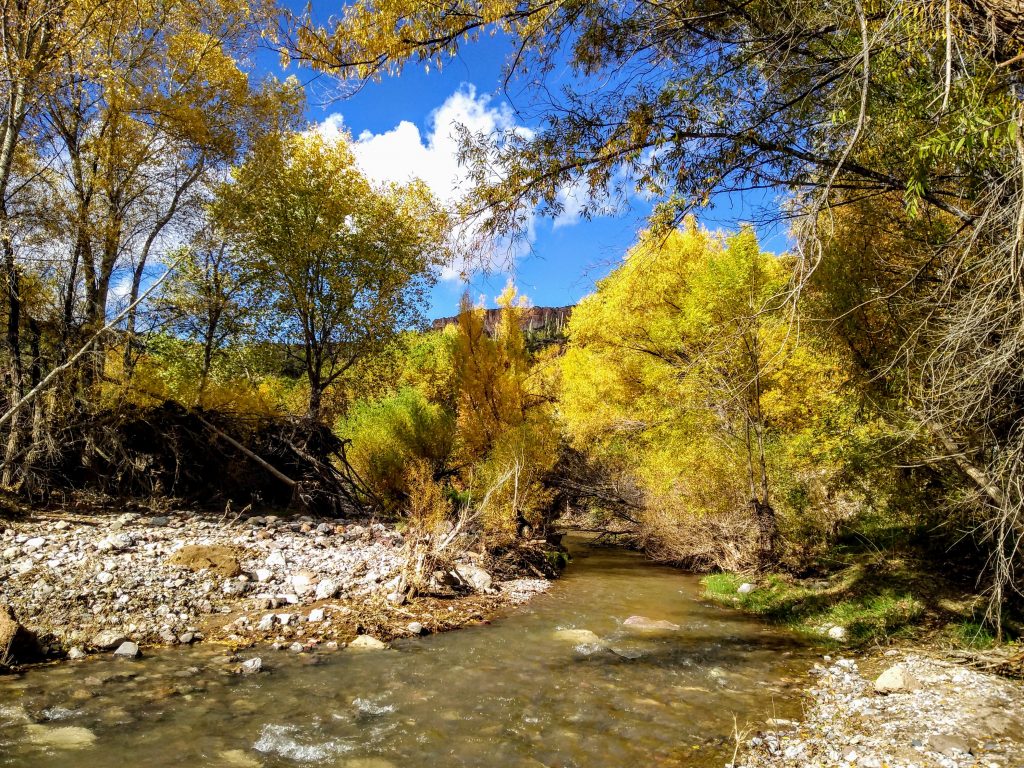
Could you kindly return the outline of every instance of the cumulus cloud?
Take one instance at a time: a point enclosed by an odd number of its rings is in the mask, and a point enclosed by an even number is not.
[[[404,120],[392,129],[382,133],[363,132],[354,138],[354,151],[361,168],[371,179],[381,182],[405,182],[415,178],[423,180],[440,199],[446,202],[455,202],[465,192],[466,172],[458,163],[458,134],[461,127],[473,133],[489,134],[510,129],[526,131],[524,127],[517,124],[512,110],[504,103],[495,104],[488,94],[477,94],[475,87],[466,84],[450,96],[428,116],[425,135],[414,122]],[[317,125],[317,130],[328,139],[338,137],[344,130],[344,117],[334,112]]]
[[[528,133],[528,128],[517,123],[514,113],[507,104],[494,102],[488,94],[478,94],[473,86],[465,85],[450,96],[428,116],[425,133],[411,121],[402,121],[395,127],[383,133],[364,132],[354,138],[353,150],[364,173],[373,180],[380,182],[406,182],[415,178],[421,179],[441,201],[452,205],[465,193],[468,185],[466,170],[458,163],[459,133],[462,128],[472,133],[490,134],[510,130]],[[333,113],[315,128],[328,139],[338,137],[344,130],[344,120],[341,114]],[[457,278],[470,271],[468,264],[454,264],[442,271],[442,277],[449,279]],[[527,226],[526,246],[535,239],[535,227],[532,217]]]

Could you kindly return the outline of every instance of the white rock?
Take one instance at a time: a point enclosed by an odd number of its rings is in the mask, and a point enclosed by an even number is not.
[[[31,724],[26,726],[26,734],[28,742],[34,745],[59,749],[78,749],[94,745],[97,739],[96,735],[84,727],[74,726],[55,727],[38,724]]]
[[[308,622],[320,622],[324,620],[325,614],[325,608],[315,608],[310,611],[308,618]]]
[[[118,647],[128,640],[123,633],[119,631],[111,629],[99,631],[90,641],[90,645],[100,650],[110,650]]]
[[[476,590],[481,592],[491,589],[493,581],[491,575],[484,569],[474,565],[468,564],[458,564],[455,569],[459,576]]]
[[[360,635],[353,640],[348,646],[348,648],[358,650],[379,650],[387,648],[387,645],[381,641],[369,635]]]
[[[407,630],[411,633],[415,635],[422,635],[425,630],[424,626],[418,622],[412,622],[407,626]]]
[[[313,583],[314,577],[310,572],[303,570],[291,575],[290,582],[294,590],[300,595],[313,591],[314,587]]]
[[[28,552],[34,551],[43,547],[47,540],[43,537],[33,537],[24,543],[24,549]]]
[[[127,641],[120,645],[114,653],[114,657],[129,659],[134,659],[138,657],[140,653],[138,645],[135,642]]]
[[[292,621],[293,615],[289,613],[281,613],[276,616],[279,623],[283,626],[288,626]]]
[[[743,583],[738,587],[737,592],[739,594],[747,594],[751,593],[755,590],[755,586],[750,583]]]
[[[222,586],[222,592],[228,596],[239,596],[244,594],[248,588],[247,582],[239,579],[227,579]]]
[[[239,669],[243,675],[248,675],[258,673],[262,668],[262,659],[259,657],[254,657],[245,661],[241,664]]]
[[[68,660],[79,660],[87,657],[84,651],[78,647],[71,647],[68,652]]]
[[[883,694],[909,692],[921,689],[923,685],[901,665],[896,665],[884,671],[875,681],[874,688],[877,693]]]
[[[273,577],[273,573],[270,569],[264,568],[260,568],[255,571],[255,575],[257,582],[261,583],[265,583],[269,581]]]
[[[114,580],[114,575],[108,571],[103,571],[96,575],[96,581],[104,585],[108,584]]]
[[[270,567],[279,567],[283,568],[287,566],[286,558],[280,550],[275,550],[267,557],[266,564]]]
[[[828,637],[834,640],[840,641],[845,639],[847,634],[846,628],[841,626],[833,626],[828,631]]]
[[[337,595],[339,587],[335,581],[329,578],[325,578],[318,583],[315,590],[315,599],[322,600],[334,598]]]
[[[656,620],[642,616],[629,616],[623,623],[624,627],[636,630],[649,631],[676,631],[680,629],[679,625],[666,620]]]

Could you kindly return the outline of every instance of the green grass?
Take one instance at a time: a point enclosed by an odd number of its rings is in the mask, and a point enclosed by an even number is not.
[[[836,625],[844,627],[847,634],[846,645],[860,645],[905,634],[925,615],[925,604],[909,590],[894,588],[887,577],[873,580],[860,568],[853,566],[827,580],[795,580],[774,573],[752,582],[757,588],[752,592],[740,595],[736,590],[745,580],[736,574],[724,573],[709,575],[703,580],[705,597],[717,603],[732,606],[775,622],[783,623],[797,631],[828,642],[827,628]]]
[[[986,650],[996,646],[996,639],[987,628],[975,621],[963,621],[947,624],[943,633],[951,644],[956,648],[974,650]]]

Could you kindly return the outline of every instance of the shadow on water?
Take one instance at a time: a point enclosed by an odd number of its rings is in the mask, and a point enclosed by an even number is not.
[[[695,766],[719,766],[730,757],[733,725],[796,714],[799,708],[786,683],[807,668],[812,654],[793,637],[736,614],[701,603],[698,578],[644,561],[639,554],[572,541],[575,560],[553,590],[491,625],[396,643],[394,650],[374,653],[342,652],[313,657],[260,650],[268,673],[246,679],[227,675],[222,650],[210,647],[159,653],[132,665],[102,659],[32,671],[23,677],[0,680],[0,766],[106,768],[119,762],[157,768],[183,765],[248,767],[313,765],[382,768],[423,763],[444,766]],[[623,623],[632,614],[679,624],[679,631],[637,632]],[[597,642],[573,642],[596,636]]]

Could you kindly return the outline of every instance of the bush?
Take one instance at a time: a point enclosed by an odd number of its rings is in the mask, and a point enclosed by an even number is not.
[[[410,494],[410,467],[421,462],[434,474],[443,468],[452,451],[455,437],[454,417],[437,404],[429,402],[419,390],[407,386],[392,396],[382,400],[356,403],[346,418],[337,425],[337,433],[350,441],[347,458],[374,501],[388,513],[397,513],[408,502]]]

